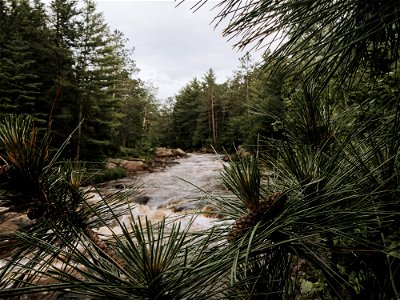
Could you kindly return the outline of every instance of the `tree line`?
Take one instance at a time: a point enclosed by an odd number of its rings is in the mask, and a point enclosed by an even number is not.
[[[161,131],[160,143],[174,147],[195,150],[213,147],[219,150],[223,149],[231,151],[238,146],[244,144],[250,147],[256,145],[258,134],[269,135],[273,134],[270,120],[264,120],[263,125],[255,123],[254,105],[269,89],[266,79],[267,75],[262,73],[261,70],[248,54],[240,59],[240,65],[224,83],[217,83],[215,71],[211,67],[200,79],[194,78],[189,82],[171,99],[170,108],[166,115],[168,130]]]
[[[53,133],[53,147],[59,147],[73,132],[64,155],[77,160],[97,160],[107,155],[114,155],[127,149],[140,148],[146,139],[143,124],[144,117],[150,111],[155,109],[154,91],[136,76],[138,71],[132,58],[132,50],[126,47],[126,40],[121,32],[111,29],[97,10],[94,1],[58,0],[51,1],[47,7],[40,0],[0,0],[0,115],[15,114],[26,114],[32,116],[35,123],[42,131],[50,128]]]
[[[164,145],[186,149],[197,150],[203,148],[214,148],[218,150],[232,152],[242,144],[249,150],[255,151],[260,148],[271,150],[270,144],[275,140],[284,140],[284,123],[290,122],[294,123],[301,117],[298,105],[304,94],[307,85],[311,82],[320,92],[312,97],[324,99],[324,106],[320,109],[327,114],[331,113],[336,116],[358,105],[357,112],[353,115],[353,119],[347,120],[349,126],[371,114],[383,106],[388,110],[394,106],[393,102],[389,101],[399,93],[396,61],[386,58],[386,64],[374,62],[374,67],[362,65],[352,77],[353,84],[337,85],[337,75],[326,82],[324,77],[308,80],[305,75],[290,76],[288,70],[270,70],[274,60],[271,53],[266,53],[261,62],[254,62],[248,54],[240,59],[240,65],[224,83],[217,83],[217,79],[213,69],[209,69],[200,79],[195,78],[185,85],[171,101],[169,110],[164,114],[164,122],[169,125],[160,133],[159,142]],[[326,128],[321,128],[332,124],[315,124],[318,113],[309,111],[310,119],[304,126],[309,135],[317,139]],[[281,58],[289,65],[295,63],[289,58]],[[269,67],[264,62],[269,61]]]
[[[47,7],[40,1],[1,0],[0,5],[0,95],[1,115],[14,114],[29,114],[42,131],[50,127],[53,134],[53,144],[56,149],[72,134],[64,155],[77,160],[100,160],[106,156],[140,155],[159,145],[194,150],[213,147],[219,150],[232,151],[241,144],[251,149],[271,138],[279,140],[282,136],[282,125],[275,114],[291,109],[299,92],[298,82],[308,80],[307,76],[299,73],[289,78],[288,74],[302,70],[306,64],[293,57],[276,57],[275,53],[265,53],[263,59],[271,66],[279,62],[280,68],[265,67],[265,62],[253,62],[249,54],[240,59],[240,65],[224,83],[218,83],[214,70],[210,69],[199,79],[195,77],[162,107],[157,102],[152,89],[136,76],[138,71],[132,58],[133,51],[126,48],[126,40],[121,32],[111,30],[96,7],[94,1],[83,1],[79,6],[76,0],[53,0]],[[395,60],[394,56],[378,48],[371,51],[372,63],[359,69],[352,80],[360,83],[349,88],[344,85],[338,93],[327,90],[324,94],[337,110],[348,107],[367,98],[371,91],[379,90],[378,99],[393,95],[397,79],[388,75]],[[337,76],[327,81],[316,75],[312,80],[321,85],[333,86],[341,78]],[[298,46],[305,41],[296,41]],[[378,100],[371,106],[376,107]]]

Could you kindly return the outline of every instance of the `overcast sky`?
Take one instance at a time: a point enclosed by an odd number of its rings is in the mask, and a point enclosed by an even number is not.
[[[138,77],[146,81],[150,81],[158,90],[157,98],[161,100],[176,95],[183,86],[195,77],[201,78],[210,67],[215,71],[218,83],[226,80],[240,64],[239,60],[245,53],[233,49],[233,43],[222,37],[222,27],[214,30],[214,26],[210,24],[218,11],[209,11],[217,2],[213,1],[194,13],[189,9],[197,2],[193,1],[186,1],[180,6],[176,7],[176,2],[168,0],[161,1],[113,0],[96,0],[97,7],[103,14],[106,21],[113,30],[117,29],[122,32],[129,41],[127,46],[130,48],[134,47],[134,59],[140,71]],[[260,56],[260,54],[255,54],[254,59]]]

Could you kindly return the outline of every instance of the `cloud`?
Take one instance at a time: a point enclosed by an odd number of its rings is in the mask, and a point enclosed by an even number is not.
[[[194,13],[189,9],[196,2],[188,1],[177,7],[176,2],[170,1],[107,1],[103,0],[96,2],[99,10],[103,12],[106,21],[112,29],[119,29],[129,40],[128,47],[135,47],[134,58],[141,71],[138,76],[143,79],[152,81],[159,90],[158,97],[162,99],[173,96],[188,82],[195,77],[201,77],[209,68],[213,68],[220,82],[225,80],[239,64],[238,58],[245,54],[233,49],[233,45],[221,36],[222,28],[215,29],[210,24],[218,11],[209,11],[216,3],[210,3]]]

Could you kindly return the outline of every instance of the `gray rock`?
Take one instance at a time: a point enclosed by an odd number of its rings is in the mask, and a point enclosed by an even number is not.
[[[136,197],[134,200],[134,202],[139,204],[141,205],[145,205],[150,201],[150,197],[145,195],[143,195]]]

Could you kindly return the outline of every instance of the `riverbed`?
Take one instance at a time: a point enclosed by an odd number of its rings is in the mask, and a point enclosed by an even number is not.
[[[134,186],[138,187],[141,199],[145,199],[144,204],[137,204],[132,211],[133,217],[147,218],[154,223],[165,218],[180,218],[180,222],[187,223],[195,214],[196,218],[191,226],[191,230],[197,230],[206,229],[212,226],[218,220],[217,216],[209,213],[198,213],[203,210],[209,211],[213,209],[211,198],[217,195],[225,194],[226,190],[223,185],[221,180],[220,173],[223,169],[223,163],[221,155],[211,154],[188,154],[187,157],[176,159],[173,164],[169,166],[162,171],[149,173],[147,172],[132,175],[125,178],[109,182],[100,188],[100,193],[112,193],[122,189]],[[131,216],[126,216],[121,219],[125,223],[130,221]],[[99,231],[106,233],[104,228]],[[118,228],[113,229],[118,232]]]

